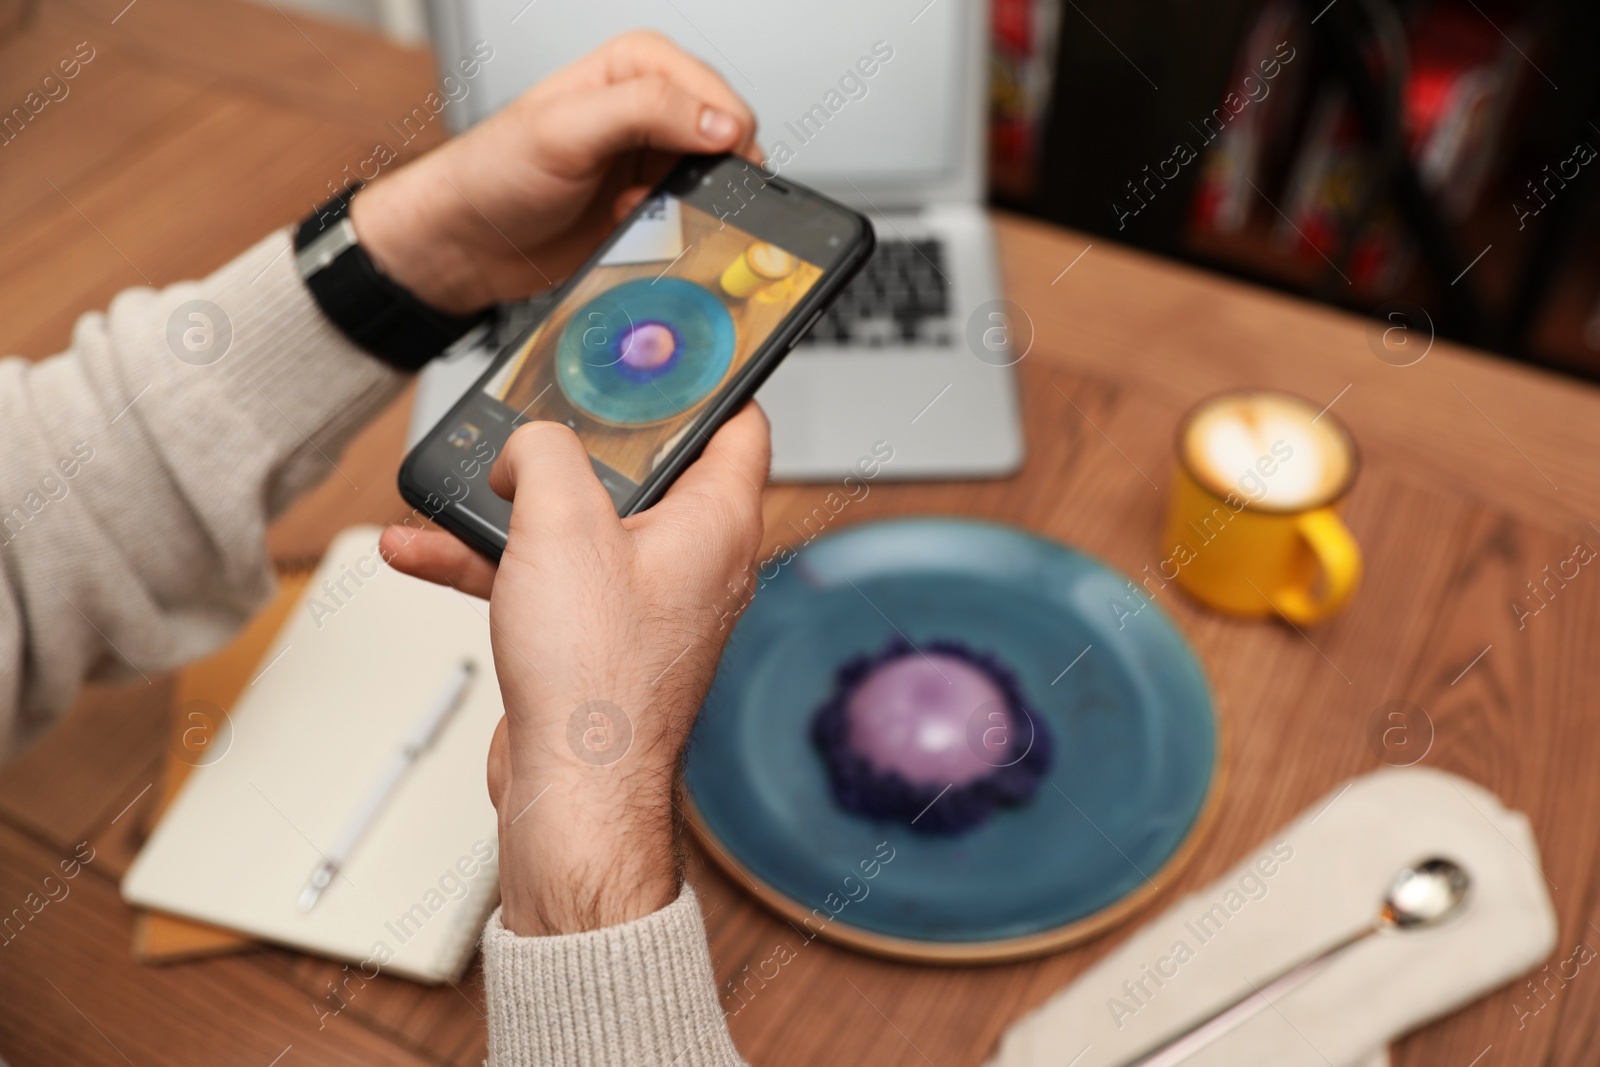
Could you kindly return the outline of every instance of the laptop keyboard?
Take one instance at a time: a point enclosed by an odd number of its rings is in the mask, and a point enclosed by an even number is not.
[[[822,346],[872,348],[918,344],[949,346],[953,333],[949,317],[950,287],[942,243],[937,237],[909,241],[901,239],[880,240],[872,258],[797,347],[802,349]]]

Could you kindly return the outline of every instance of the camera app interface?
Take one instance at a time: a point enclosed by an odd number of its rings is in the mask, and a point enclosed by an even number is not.
[[[516,424],[532,420],[560,421],[573,428],[585,444],[597,473],[619,507],[633,498],[640,484],[693,428],[703,407],[746,363],[823,274],[821,267],[668,193],[649,200],[642,213],[489,380],[446,437],[474,469],[492,464],[494,452]],[[473,515],[473,500],[459,500],[458,507],[486,525],[503,527],[502,509],[485,500],[495,515]]]

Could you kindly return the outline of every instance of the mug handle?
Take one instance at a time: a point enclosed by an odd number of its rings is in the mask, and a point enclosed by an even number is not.
[[[1292,623],[1311,624],[1326,618],[1344,606],[1358,585],[1362,571],[1361,553],[1353,536],[1332,508],[1323,508],[1302,514],[1296,521],[1296,531],[1317,559],[1325,579],[1325,589],[1319,598],[1308,589],[1291,587],[1278,591],[1274,604]]]

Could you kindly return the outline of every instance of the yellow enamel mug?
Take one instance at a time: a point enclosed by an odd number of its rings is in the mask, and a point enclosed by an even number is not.
[[[765,287],[786,278],[794,272],[798,261],[790,252],[768,242],[753,242],[726,267],[719,279],[721,287],[730,296],[736,299],[747,299]]]
[[[1339,505],[1355,479],[1360,460],[1351,435],[1333,416],[1298,397],[1277,392],[1249,391],[1224,394],[1200,402],[1181,422],[1177,438],[1177,470],[1162,545],[1161,573],[1206,605],[1230,614],[1253,617],[1280,614],[1296,625],[1315,623],[1342,609],[1357,588],[1362,572],[1361,550],[1339,514]]]

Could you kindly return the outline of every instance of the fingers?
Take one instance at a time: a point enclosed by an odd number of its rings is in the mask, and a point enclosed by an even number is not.
[[[685,471],[657,505],[644,514],[649,522],[661,522],[677,526],[687,524],[708,537],[729,537],[731,541],[719,541],[753,553],[759,545],[762,529],[762,494],[768,475],[770,459],[770,427],[759,405],[752,401],[713,435],[701,457]]]
[[[693,92],[744,120],[746,127],[753,131],[755,123],[753,114],[740,96],[717,71],[679,46],[671,37],[648,31],[623,34],[602,47],[600,53],[606,62],[613,81],[643,73],[660,73],[680,82]]]
[[[554,95],[650,76],[658,76],[678,84],[693,96],[735,117],[750,135],[755,129],[754,115],[742,99],[715,70],[683,50],[670,37],[651,31],[634,31],[614,38],[593,52],[553,75],[545,82],[555,90]]]
[[[633,148],[650,147],[673,153],[713,153],[731,150],[744,140],[746,127],[736,116],[710,104],[667,77],[653,73],[551,100],[544,106],[539,125],[551,135],[540,138],[538,149],[541,164],[574,177],[591,173],[619,153]]]
[[[496,493],[512,502],[511,536],[514,541],[521,533],[563,535],[578,533],[593,537],[620,526],[612,500],[598,479],[584,446],[571,428],[555,422],[531,422],[512,433],[490,473],[490,485]]]
[[[543,164],[577,177],[607,162],[610,154],[629,148],[648,146],[675,153],[696,152],[746,151],[754,140],[756,120],[749,107],[716,72],[658,33],[636,32],[619,37],[546,79],[516,105],[546,129],[560,132],[540,146]]]
[[[438,584],[448,585],[470,595],[485,598],[489,596],[496,570],[493,564],[447,532],[431,529],[417,530],[399,526],[390,526],[383,531],[380,540],[380,553],[397,571]]]
[[[653,191],[653,186],[646,184],[629,185],[618,194],[613,203],[613,219],[619,223]],[[731,150],[733,154],[741,157],[758,167],[765,168],[765,154],[753,135]]]

